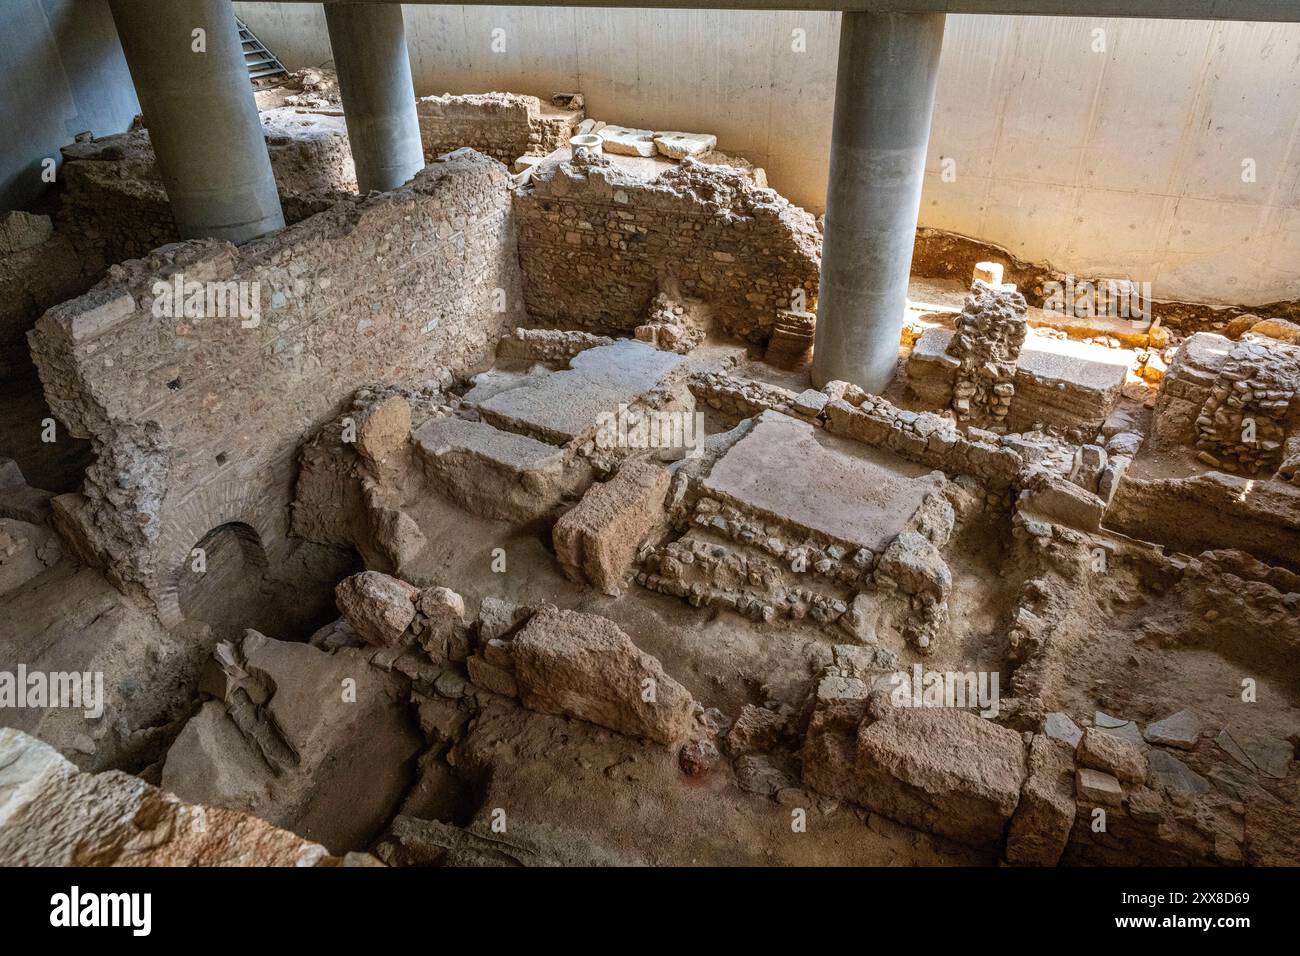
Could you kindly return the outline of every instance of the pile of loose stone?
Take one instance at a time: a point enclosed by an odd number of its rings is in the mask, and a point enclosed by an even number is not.
[[[678,352],[683,354],[691,351],[704,341],[706,330],[693,314],[694,310],[686,304],[675,301],[665,293],[659,292],[651,302],[645,322],[635,329],[634,334],[637,339],[648,343],[661,350]]]

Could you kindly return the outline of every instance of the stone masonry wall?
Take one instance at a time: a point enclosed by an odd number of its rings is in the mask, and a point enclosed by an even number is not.
[[[146,255],[160,246],[179,239],[147,130],[139,129],[89,142],[72,144],[63,149],[64,162],[61,173],[65,188],[58,220],[59,231],[71,238],[88,274],[97,278],[107,266]],[[356,191],[355,171],[343,119],[282,108],[262,113],[270,157],[287,223],[294,223],[321,211],[344,195]]]
[[[522,301],[507,173],[497,162],[470,151],[424,169],[408,186],[364,200],[351,199],[276,234],[238,247],[213,240],[174,244],[120,267],[88,294],[47,311],[30,339],[50,404],[75,435],[92,438],[96,454],[81,496],[60,502],[64,527],[74,529],[124,591],[141,591],[173,618],[178,577],[191,547],[212,528],[237,520],[252,526],[272,558],[285,537],[296,450],[306,434],[333,416],[358,387],[366,383],[420,381],[441,366],[464,372],[488,366],[499,337],[522,320]],[[178,272],[190,283],[248,283],[261,292],[258,320],[239,317],[170,318],[155,311]]]
[[[417,99],[417,111],[426,161],[461,147],[470,147],[499,160],[508,166],[522,155],[544,155],[567,143],[584,117],[582,112],[556,109],[543,104],[536,96],[494,92],[481,94],[430,96]]]
[[[1300,387],[1300,348],[1250,336],[1250,340],[1237,343],[1227,357],[1196,420],[1198,457],[1210,466],[1244,474],[1271,476],[1282,462],[1286,440],[1300,419],[1300,412],[1293,410]]]
[[[609,333],[635,330],[664,282],[675,284],[682,295],[701,299],[711,306],[714,318],[730,333],[755,342],[766,342],[780,309],[789,309],[797,288],[802,290],[810,310],[817,296],[821,239],[812,215],[768,189],[758,187],[736,170],[704,165],[688,159],[651,181],[640,180],[607,164],[555,163],[535,171],[531,181],[515,192],[520,228],[520,252],[528,311],[533,320]]]

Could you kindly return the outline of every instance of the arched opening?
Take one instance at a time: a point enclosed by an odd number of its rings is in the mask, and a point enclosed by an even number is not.
[[[289,546],[275,549],[275,562],[269,562],[264,540],[253,526],[239,521],[225,523],[208,532],[194,544],[177,571],[176,597],[183,618],[211,626],[214,640],[239,639],[245,629],[252,628],[277,639],[290,641],[307,640],[315,630],[338,617],[333,598],[334,583],[356,570],[358,560],[352,549],[338,549],[295,540]]]
[[[215,630],[241,632],[243,628],[259,626],[254,622],[261,617],[262,592],[268,566],[267,555],[258,534],[250,525],[240,522],[231,522],[212,529],[197,542],[186,557],[179,574],[178,595],[180,610],[186,619],[207,623]]]

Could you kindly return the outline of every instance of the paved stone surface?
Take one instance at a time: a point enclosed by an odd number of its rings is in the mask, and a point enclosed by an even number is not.
[[[603,413],[617,413],[620,404],[631,404],[669,377],[685,359],[680,355],[659,351],[641,342],[627,340],[581,352],[572,359],[570,369],[541,376],[531,377],[518,387],[499,392],[480,404],[480,410],[486,420],[501,427],[527,434],[555,444],[562,444],[594,432]]]
[[[805,528],[879,552],[902,532],[927,495],[938,488],[941,480],[923,469],[861,445],[818,433],[811,425],[773,411],[761,414],[753,429],[717,463],[703,485],[708,491]]]

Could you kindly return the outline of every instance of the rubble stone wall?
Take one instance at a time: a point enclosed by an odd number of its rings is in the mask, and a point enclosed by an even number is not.
[[[40,314],[51,305],[84,291],[89,284],[82,279],[80,263],[69,238],[53,233],[48,217],[37,217],[18,212],[0,218],[0,228],[8,221],[30,221],[32,225],[21,239],[10,241],[0,235],[0,382],[27,379],[32,368],[25,334]]]
[[[171,245],[115,269],[95,290],[46,312],[30,339],[50,404],[74,434],[92,439],[97,459],[87,472],[83,499],[64,506],[119,587],[143,590],[165,614],[175,615],[176,578],[192,546],[212,528],[237,520],[252,526],[270,555],[284,539],[297,449],[304,437],[334,415],[361,384],[420,380],[437,365],[465,372],[488,366],[499,338],[522,320],[522,299],[507,173],[499,164],[472,151],[425,169],[408,186],[364,200],[349,200],[281,232],[240,246],[209,240]],[[255,320],[235,315],[171,319],[163,307],[178,275],[188,282],[258,291],[261,310]]]
[[[547,110],[536,96],[496,92],[481,94],[429,96],[417,99],[417,112],[426,161],[459,148],[470,147],[497,159],[508,166],[522,155],[544,155],[567,143],[584,117],[581,111]]]
[[[63,148],[62,175],[65,187],[58,219],[58,230],[71,238],[88,274],[97,278],[109,265],[144,256],[154,249],[179,239],[147,130],[137,130]],[[290,108],[264,112],[268,150],[287,222],[294,223],[323,210],[347,193],[356,192],[355,170],[342,118],[300,114]]]
[[[1200,459],[1213,467],[1251,475],[1271,475],[1282,461],[1284,445],[1300,417],[1293,407],[1300,385],[1300,348],[1257,339],[1238,343],[1221,369],[1196,421],[1198,432],[1196,443]]]
[[[768,189],[759,188],[738,171],[702,165],[688,159],[648,183],[605,164],[550,163],[515,193],[520,227],[520,252],[528,311],[533,320],[609,333],[633,331],[641,323],[662,283],[674,282],[682,295],[704,300],[721,326],[734,335],[760,343],[769,337],[779,309],[789,309],[799,289],[812,309],[818,289],[821,238],[812,215]]]

